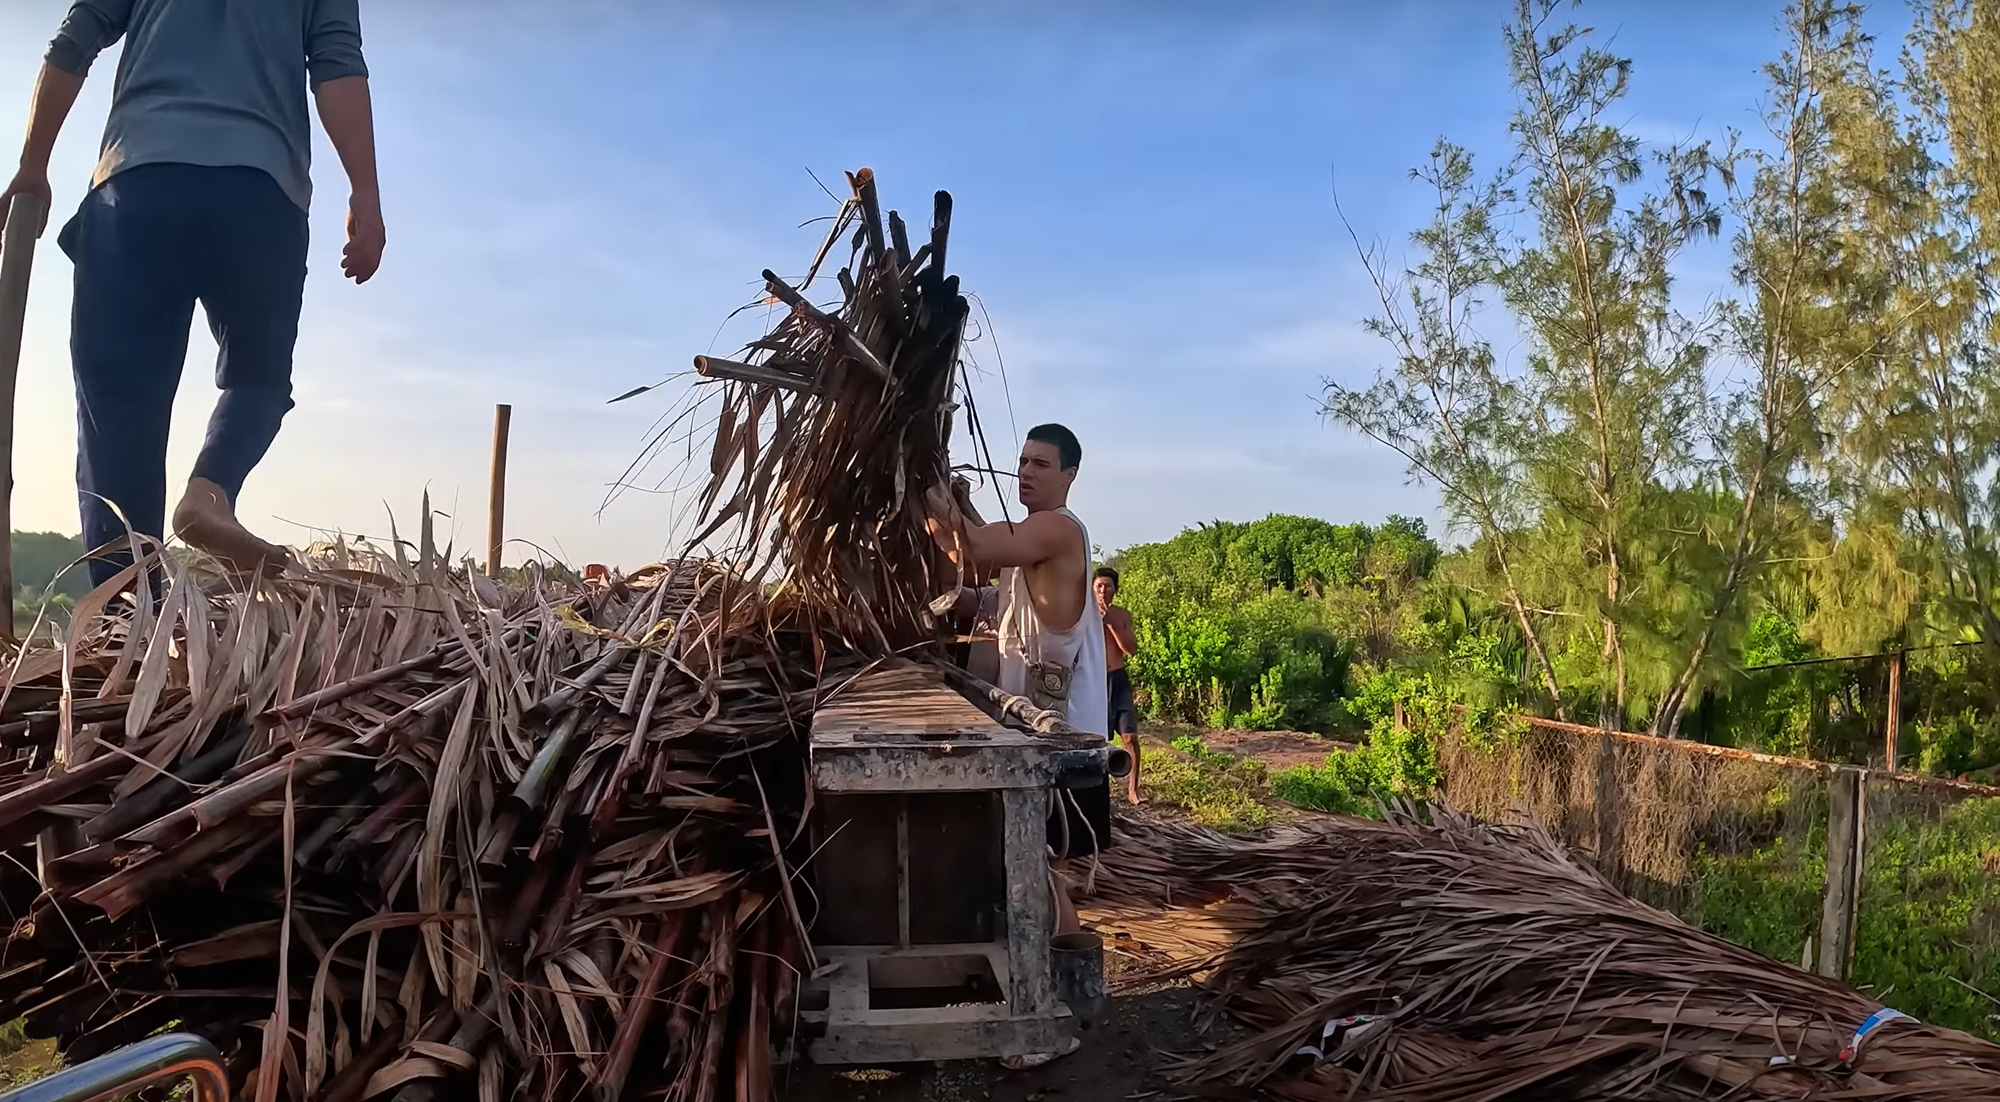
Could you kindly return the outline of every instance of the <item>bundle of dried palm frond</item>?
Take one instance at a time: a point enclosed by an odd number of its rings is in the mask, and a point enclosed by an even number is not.
[[[1624,897],[1536,826],[1495,827],[1437,808],[1433,824],[1337,819],[1309,823],[1274,838],[1238,841],[1204,829],[1129,821],[1121,825],[1119,860],[1098,871],[1098,889],[1112,912],[1227,898],[1258,913],[1259,927],[1214,955],[1186,961],[1182,971],[1203,974],[1215,1003],[1253,1029],[1253,1036],[1179,1068],[1188,1084],[1207,1089],[1260,1087],[1300,1102],[1500,1102],[1506,1100],[1864,1099],[1915,1102],[2000,1097],[2000,1046],[1895,1015],[1853,989],[1734,946]]]
[[[924,609],[943,587],[948,566],[924,530],[924,491],[945,481],[952,428],[952,392],[968,305],[944,265],[952,217],[951,194],[936,193],[928,242],[912,251],[905,222],[891,209],[885,227],[873,172],[864,168],[847,175],[852,192],[797,286],[764,269],[766,301],[787,308],[774,328],[744,349],[744,361],[697,356],[696,369],[724,391],[700,503],[702,526],[696,542],[736,521],[748,546],[761,546],[762,564],[783,563],[788,594],[834,637],[879,655],[929,637]],[[818,307],[808,296],[826,258],[851,230],[850,261],[836,273],[841,302]]]
[[[415,562],[327,547],[299,573],[240,592],[217,591],[173,559],[154,556],[164,588],[129,570],[142,591],[125,613],[98,615],[116,582],[83,601],[62,648],[19,655],[0,702],[0,736],[17,754],[0,769],[0,894],[15,921],[0,969],[0,1021],[23,1017],[30,1035],[57,1037],[71,1061],[180,1023],[230,1050],[258,1099],[426,1098],[441,1087],[492,1098],[573,1097],[588,1087],[606,1101],[650,1090],[693,1102],[771,1098],[772,1035],[787,1023],[805,938],[785,855],[801,827],[801,742],[818,671],[811,642],[772,618],[760,592],[717,564],[688,561],[647,568],[609,588],[563,587],[532,576],[519,588],[444,567],[425,542]]]
[[[786,597],[831,638],[878,655],[929,639],[928,602],[956,580],[924,529],[923,493],[947,478],[955,380],[968,305],[946,267],[952,198],[937,191],[928,241],[913,250],[908,229],[895,210],[883,215],[872,170],[863,168],[847,175],[850,191],[813,261],[795,283],[764,269],[762,304],[780,308],[776,325],[733,360],[699,355],[694,368],[720,399],[711,441],[689,455],[704,458],[691,547],[729,529],[750,555],[753,578],[781,565]],[[817,305],[810,296],[827,257],[842,240],[850,240],[850,262],[836,273],[839,301]],[[642,464],[663,446],[656,438]]]

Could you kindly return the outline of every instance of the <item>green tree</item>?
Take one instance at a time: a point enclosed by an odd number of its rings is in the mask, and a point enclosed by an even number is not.
[[[1495,211],[1510,195],[1500,181],[1477,182],[1471,154],[1463,148],[1440,140],[1426,165],[1410,173],[1434,194],[1433,221],[1410,236],[1418,260],[1399,275],[1392,274],[1385,249],[1356,245],[1379,294],[1381,311],[1363,325],[1390,345],[1395,360],[1365,389],[1328,381],[1322,413],[1401,454],[1413,481],[1438,487],[1447,517],[1454,526],[1474,533],[1494,575],[1497,593],[1534,658],[1540,684],[1557,716],[1565,716],[1566,698],[1541,633],[1540,607],[1530,601],[1521,578],[1516,534],[1534,523],[1519,460],[1501,444],[1521,410],[1518,394],[1497,369],[1491,347],[1473,328],[1501,255]]]
[[[1411,235],[1418,261],[1395,279],[1377,249],[1362,253],[1380,292],[1382,311],[1367,326],[1390,343],[1396,360],[1366,391],[1329,384],[1325,412],[1399,451],[1414,478],[1439,486],[1451,521],[1474,534],[1496,598],[1512,613],[1550,707],[1561,717],[1578,696],[1595,697],[1601,723],[1619,725],[1629,708],[1628,631],[1657,631],[1658,610],[1646,607],[1633,556],[1698,449],[1693,431],[1710,407],[1704,377],[1709,352],[1700,331],[1672,309],[1672,265],[1688,244],[1719,231],[1722,214],[1705,189],[1719,163],[1705,144],[1653,153],[1607,120],[1628,90],[1631,62],[1586,44],[1586,31],[1571,25],[1549,30],[1555,0],[1521,0],[1505,36],[1518,105],[1510,129],[1518,149],[1507,182],[1477,183],[1469,154],[1445,141],[1415,175],[1437,195],[1432,223]],[[1473,318],[1496,291],[1530,341],[1527,371],[1503,377]],[[1530,231],[1524,243],[1505,242],[1497,220],[1518,188]],[[1638,186],[1650,163],[1660,178],[1649,190]]]
[[[1751,155],[1753,171],[1747,190],[1732,189],[1730,207],[1736,216],[1733,276],[1743,298],[1723,308],[1725,347],[1751,370],[1748,386],[1718,403],[1710,478],[1734,503],[1734,510],[1695,527],[1720,541],[1724,565],[1684,645],[1684,661],[1654,710],[1654,733],[1676,736],[1685,704],[1726,629],[1738,626],[1739,598],[1777,548],[1795,536],[1815,491],[1802,481],[1807,464],[1821,458],[1817,401],[1842,374],[1874,350],[1874,334],[1861,334],[1858,348],[1848,322],[1833,126],[1827,100],[1867,71],[1859,5],[1807,0],[1785,11],[1791,45],[1765,69],[1770,93],[1764,115],[1772,150]]]
[[[1543,33],[1558,7],[1556,0],[1521,0],[1506,37],[1519,104],[1512,126],[1533,233],[1528,245],[1507,257],[1496,279],[1532,344],[1523,389],[1531,416],[1517,421],[1506,443],[1521,454],[1540,513],[1573,526],[1580,560],[1547,580],[1589,579],[1595,594],[1564,594],[1563,605],[1587,612],[1596,623],[1602,664],[1597,676],[1600,723],[1620,727],[1627,712],[1629,681],[1625,631],[1641,593],[1630,577],[1634,533],[1657,513],[1662,486],[1683,469],[1696,448],[1691,429],[1707,410],[1704,369],[1710,352],[1699,331],[1674,311],[1670,297],[1673,262],[1696,238],[1719,234],[1722,214],[1704,189],[1716,163],[1706,143],[1647,154],[1640,142],[1608,120],[1629,89],[1631,61],[1586,44],[1586,30],[1571,24]],[[1659,185],[1625,202],[1651,160],[1661,172]]]

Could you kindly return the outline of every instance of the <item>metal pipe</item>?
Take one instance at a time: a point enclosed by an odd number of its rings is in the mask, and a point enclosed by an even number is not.
[[[1131,755],[1122,748],[1101,746],[1093,748],[1056,750],[1050,753],[1049,758],[1051,776],[1056,786],[1070,788],[1088,788],[1102,782],[1107,776],[1121,778],[1130,773]]]
[[[116,1050],[1,1095],[0,1102],[103,1102],[126,1097],[154,1083],[186,1077],[193,1081],[195,1102],[229,1102],[228,1080],[220,1053],[210,1041],[193,1033],[174,1033],[155,1036]]]

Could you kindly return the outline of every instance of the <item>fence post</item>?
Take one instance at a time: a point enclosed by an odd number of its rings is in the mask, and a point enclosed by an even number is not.
[[[1898,771],[1898,747],[1901,719],[1901,689],[1907,651],[1898,650],[1890,657],[1887,692],[1887,715],[1885,725],[1885,769],[1892,773]]]
[[[1597,734],[1596,779],[1593,815],[1594,839],[1599,871],[1621,891],[1625,890],[1624,864],[1621,844],[1618,801],[1620,793],[1616,764],[1617,745],[1612,732],[1603,728]]]
[[[1829,805],[1827,830],[1826,883],[1818,940],[1818,975],[1836,979],[1844,978],[1852,953],[1864,857],[1866,769],[1847,766],[1834,766],[1829,781]]]
[[[504,535],[505,492],[511,416],[511,404],[496,404],[489,483],[488,548],[486,571],[488,577],[500,578]]]

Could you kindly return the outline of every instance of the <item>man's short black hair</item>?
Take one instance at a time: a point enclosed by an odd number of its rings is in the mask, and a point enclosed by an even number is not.
[[[1110,580],[1116,589],[1120,583],[1119,573],[1114,567],[1104,565],[1096,568],[1093,574],[1093,579],[1102,578]]]
[[[1080,442],[1072,431],[1060,424],[1046,423],[1030,429],[1026,437],[1027,441],[1044,443],[1054,446],[1059,454],[1060,468],[1064,470],[1078,469],[1082,454]]]

